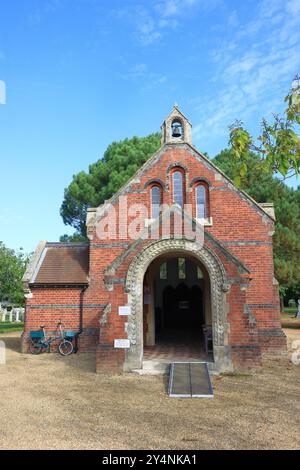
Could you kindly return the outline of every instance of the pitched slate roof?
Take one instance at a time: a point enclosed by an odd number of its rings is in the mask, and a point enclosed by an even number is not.
[[[63,285],[74,284],[88,284],[89,264],[89,245],[84,243],[72,243],[68,244],[60,243],[46,243],[37,262],[32,270],[32,274],[28,282],[33,285],[38,284],[46,285],[47,284]]]

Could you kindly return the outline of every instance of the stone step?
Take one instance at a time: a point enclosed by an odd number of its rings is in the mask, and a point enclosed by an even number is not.
[[[170,366],[172,361],[166,361],[144,360],[142,364],[142,368],[133,370],[132,372],[139,375],[161,375],[168,374],[169,372]],[[209,371],[213,374],[216,373],[215,366],[213,362],[208,362],[208,367]],[[195,361],[188,361],[191,362],[197,362]],[[179,361],[174,361],[177,362]]]
[[[143,368],[132,371],[140,375],[151,375],[166,374],[169,372],[170,362],[163,362],[150,360],[146,360],[142,362],[142,367]]]
[[[133,372],[132,373],[139,375],[165,375],[168,373],[165,371],[159,370],[135,369],[131,371]]]
[[[170,365],[171,361],[152,360],[143,360],[142,365],[143,369],[154,369],[164,367],[166,367]]]

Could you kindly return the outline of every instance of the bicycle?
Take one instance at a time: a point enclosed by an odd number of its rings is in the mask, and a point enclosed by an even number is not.
[[[45,351],[50,352],[50,347],[53,342],[61,340],[58,346],[58,352],[64,356],[68,356],[73,353],[74,348],[72,342],[66,339],[66,334],[63,330],[61,320],[58,324],[60,332],[60,334],[56,336],[47,338],[45,326],[40,327],[42,331],[31,331],[30,334],[31,341],[29,347],[30,353],[34,355],[38,355]]]

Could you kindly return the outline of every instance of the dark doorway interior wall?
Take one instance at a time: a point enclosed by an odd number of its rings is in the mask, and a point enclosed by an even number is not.
[[[165,266],[163,278],[158,274],[155,284],[156,297],[155,312],[155,333],[156,343],[167,342],[181,342],[186,343],[195,341],[198,343],[203,341],[202,327],[205,323],[204,300],[203,290],[204,284],[204,280],[199,273],[197,265],[190,260],[186,260],[180,264],[181,259],[172,259],[167,262],[167,266]],[[160,297],[158,303],[158,292]]]
[[[171,286],[166,287],[163,292],[163,323],[162,327],[166,329],[182,329],[191,330],[195,328],[199,329],[204,322],[203,319],[203,305],[202,292],[199,286],[188,287],[185,283],[180,283],[175,289]]]

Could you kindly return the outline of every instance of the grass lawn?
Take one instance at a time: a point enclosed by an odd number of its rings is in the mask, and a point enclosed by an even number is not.
[[[295,307],[285,307],[284,309],[284,313],[291,316],[295,316],[297,311],[297,308]]]
[[[283,313],[281,315],[281,322],[283,327],[288,328],[300,328],[300,319],[295,317],[295,316],[297,312],[297,308],[285,308]]]
[[[0,333],[13,332],[23,331],[24,324],[22,323],[1,322],[0,322]]]

